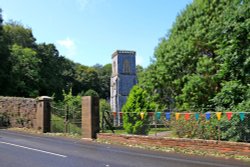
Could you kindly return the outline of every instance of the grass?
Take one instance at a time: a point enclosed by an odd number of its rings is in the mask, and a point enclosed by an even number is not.
[[[76,125],[76,124],[69,122],[68,122],[66,127],[64,119],[56,115],[52,114],[51,125],[51,131],[57,133],[63,133],[67,132],[65,133],[76,134],[81,134],[81,128]]]

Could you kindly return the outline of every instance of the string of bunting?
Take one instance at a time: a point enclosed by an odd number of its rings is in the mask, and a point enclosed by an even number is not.
[[[196,120],[198,121],[200,117],[200,115],[205,115],[205,119],[208,120],[212,119],[211,118],[211,114],[215,114],[218,120],[220,121],[222,117],[222,114],[225,114],[229,122],[233,116],[234,115],[239,114],[241,122],[242,120],[243,122],[245,118],[245,114],[250,114],[250,112],[223,112],[225,113],[219,112],[207,112],[203,114],[202,113],[192,112],[185,113],[175,112],[176,113],[170,112],[165,112],[165,116],[166,120],[170,120],[171,119],[171,115],[175,115],[175,119],[178,120],[179,120],[181,115],[184,115],[185,120],[190,120],[191,115],[193,114]],[[155,115],[156,119],[158,119],[159,120],[164,112],[146,112],[150,115],[148,116],[152,116]],[[119,114],[121,118],[124,113],[120,112],[113,112],[113,116],[116,117],[117,115],[118,114]],[[145,117],[145,112],[140,112],[139,114],[141,119],[144,119]],[[132,113],[138,114],[137,112],[129,112]]]

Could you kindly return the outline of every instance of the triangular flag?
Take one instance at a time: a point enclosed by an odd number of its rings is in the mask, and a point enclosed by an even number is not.
[[[239,113],[240,117],[240,120],[243,121],[245,117],[245,113],[241,112]]]
[[[170,120],[171,113],[170,112],[166,112],[165,114],[166,116],[166,120]]]
[[[145,113],[143,112],[142,113],[141,111],[140,116],[143,121]]]
[[[175,113],[176,120],[178,120],[180,116],[180,113]]]
[[[190,118],[190,113],[185,113],[185,120],[189,120]]]
[[[158,121],[161,117],[161,112],[156,112],[156,117]]]
[[[211,116],[211,113],[210,112],[206,112],[205,114],[206,116],[206,120],[209,120]]]
[[[199,113],[195,113],[195,118],[198,122],[199,117]]]
[[[153,116],[153,112],[148,112],[149,117],[150,116]]]
[[[216,112],[217,119],[220,121],[222,112]]]
[[[231,112],[226,112],[227,117],[230,122],[230,120],[231,118],[233,113]]]

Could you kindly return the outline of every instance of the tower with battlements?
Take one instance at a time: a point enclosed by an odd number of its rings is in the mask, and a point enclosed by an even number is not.
[[[137,83],[136,72],[136,64],[135,60],[136,52],[134,51],[120,50],[116,50],[112,55],[112,68],[111,85],[110,90],[111,88],[111,96],[110,100],[111,106],[111,111],[116,114],[113,115],[115,116],[114,123],[116,125],[121,125],[121,114],[118,114],[122,111],[122,106],[125,104],[130,91],[135,84]]]

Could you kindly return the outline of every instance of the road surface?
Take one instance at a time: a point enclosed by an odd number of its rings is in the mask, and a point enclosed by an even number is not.
[[[94,142],[45,136],[31,135],[5,130],[0,130],[0,166],[3,167],[239,167],[250,167],[250,163],[244,163],[240,161],[232,160],[228,160],[182,155],[178,154],[157,152],[109,145],[101,144]]]

